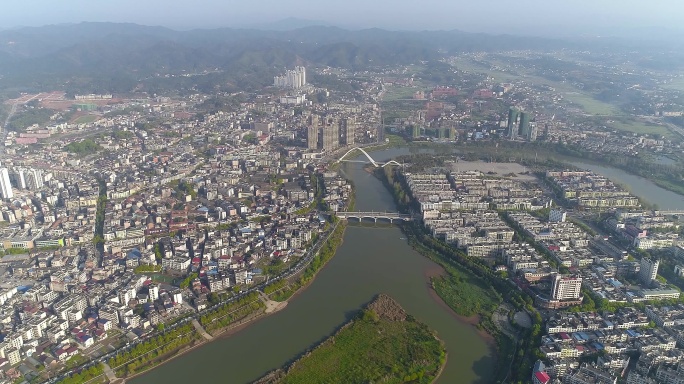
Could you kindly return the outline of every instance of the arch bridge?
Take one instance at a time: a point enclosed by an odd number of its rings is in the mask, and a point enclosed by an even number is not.
[[[393,212],[337,212],[336,214],[339,219],[347,220],[351,218],[359,221],[368,220],[372,220],[377,223],[378,220],[388,220],[391,224],[395,221],[411,221],[415,218],[409,214],[404,214]]]
[[[363,148],[359,147],[354,147],[346,152],[345,154],[335,161],[335,163],[342,162],[353,162],[370,163],[376,167],[384,167],[390,165],[394,165],[401,166],[403,165],[394,160],[391,160],[387,162],[379,162],[373,159]],[[369,161],[357,160],[349,160],[345,159],[348,155],[355,151],[360,151]]]

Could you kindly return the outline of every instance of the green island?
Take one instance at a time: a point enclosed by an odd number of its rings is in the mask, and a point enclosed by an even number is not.
[[[343,326],[339,331],[296,361],[288,369],[273,371],[255,383],[261,384],[290,383],[380,383],[430,383],[435,380],[446,361],[446,353],[444,345],[427,326],[406,313],[400,305],[389,296],[380,294],[359,313],[356,318]]]

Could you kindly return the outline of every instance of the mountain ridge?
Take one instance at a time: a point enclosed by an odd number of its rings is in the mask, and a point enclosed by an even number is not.
[[[546,50],[583,47],[594,43],[542,38],[462,32],[458,30],[442,31],[391,31],[378,28],[351,30],[333,26],[312,25],[284,31],[231,28],[181,30],[128,23],[85,22],[76,24],[21,28],[0,31],[0,86],[25,91],[64,87],[64,84],[83,84],[89,78],[98,78],[99,87],[111,87],[97,91],[118,92],[120,85],[103,79],[111,78],[127,79],[120,84],[133,83],[160,76],[219,71],[230,73],[224,83],[238,83],[241,74],[249,74],[256,85],[268,85],[272,75],[301,62],[324,66],[340,67],[355,70],[439,60],[445,56],[471,51],[520,50]]]

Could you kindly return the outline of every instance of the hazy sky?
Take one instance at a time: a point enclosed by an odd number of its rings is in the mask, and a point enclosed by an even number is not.
[[[291,17],[324,21],[330,24],[353,28],[376,27],[391,29],[456,29],[475,32],[516,33],[539,35],[594,34],[622,34],[623,31],[646,27],[660,27],[680,30],[684,19],[684,1],[680,0],[425,0],[173,0],[4,0],[0,13],[0,27],[33,26],[90,21],[130,22],[148,25],[160,25],[178,29],[226,27],[241,27],[259,23],[265,23]]]

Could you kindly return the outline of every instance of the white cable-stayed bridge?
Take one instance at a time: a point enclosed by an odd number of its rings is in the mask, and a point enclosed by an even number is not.
[[[370,163],[376,167],[384,167],[389,165],[393,165],[402,166],[402,164],[394,160],[392,160],[385,162],[379,162],[374,159],[362,148],[358,147],[354,147],[346,152],[345,154],[335,161],[335,163],[342,162]],[[357,150],[361,152],[368,159],[367,161],[361,160],[351,160],[345,159],[349,154]]]

